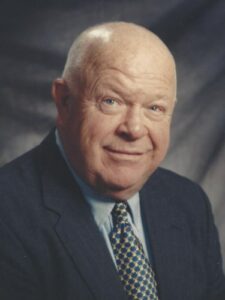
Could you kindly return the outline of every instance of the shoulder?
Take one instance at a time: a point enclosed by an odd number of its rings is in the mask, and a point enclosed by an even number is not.
[[[47,156],[52,157],[49,153],[49,146],[46,147],[46,141],[47,137],[42,143],[11,162],[7,164],[0,168],[0,216],[2,219],[10,217],[18,217],[21,212],[22,215],[29,214],[40,206],[41,206],[41,195],[42,191],[41,174],[43,168],[46,164],[47,160],[43,153]]]
[[[147,189],[154,188],[160,196],[165,198],[168,205],[180,213],[184,216],[194,220],[205,220],[207,223],[207,217],[211,218],[212,212],[211,205],[209,200],[206,194],[202,188],[199,184],[187,178],[176,173],[159,167],[146,184]]]
[[[189,196],[191,194],[193,197],[193,194],[200,195],[198,194],[205,195],[205,194],[203,190],[199,184],[191,180],[186,177],[169,170],[161,168],[158,168],[154,174],[150,177],[149,182],[153,181],[155,183],[159,186],[164,189],[168,192],[173,195],[185,195]]]
[[[41,164],[43,165],[44,161],[42,153],[43,152],[47,153],[49,157],[50,147],[48,144],[53,144],[53,135],[51,132],[42,142],[42,143],[10,162],[0,168],[0,192],[11,189],[17,190],[15,189],[23,186],[21,185],[26,185],[26,189],[29,189],[30,185],[27,184],[37,179]]]
[[[14,213],[21,213],[26,212],[29,202],[31,207],[33,200],[39,191],[39,180],[37,164],[36,159],[37,152],[37,148],[34,148],[11,162],[0,168],[0,215],[2,219],[3,219],[9,216],[14,217]]]
[[[0,193],[4,191],[9,189],[16,190],[16,189],[22,182],[25,183],[32,180],[36,171],[35,157],[37,152],[37,148],[33,149],[0,168]]]
[[[151,206],[160,211],[160,216],[171,220],[171,222],[184,229],[189,236],[193,243],[199,247],[208,247],[207,244],[209,240],[213,239],[218,240],[217,235],[217,231],[215,225],[210,202],[207,196],[203,190],[198,184],[187,178],[167,170],[159,168],[150,178],[145,188],[144,186],[146,195],[152,195],[147,198],[155,204]],[[150,190],[156,191],[154,193]],[[217,245],[216,248],[220,249]]]

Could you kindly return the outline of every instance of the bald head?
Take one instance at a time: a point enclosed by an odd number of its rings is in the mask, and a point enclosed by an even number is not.
[[[66,80],[69,86],[72,87],[73,83],[79,81],[79,87],[85,79],[85,74],[91,71],[96,72],[103,66],[111,66],[115,68],[123,66],[132,72],[132,68],[138,69],[142,68],[144,72],[151,73],[151,62],[154,62],[158,69],[166,73],[170,77],[171,81],[176,81],[175,63],[172,55],[167,47],[154,33],[143,27],[132,23],[118,22],[111,22],[91,27],[80,34],[74,42],[70,49],[64,69],[62,77]]]

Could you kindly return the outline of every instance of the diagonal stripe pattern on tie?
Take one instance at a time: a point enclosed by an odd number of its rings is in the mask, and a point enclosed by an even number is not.
[[[157,293],[157,289],[154,272],[149,262],[144,253],[142,245],[139,240],[134,233],[131,225],[128,219],[127,204],[126,202],[119,202],[115,204],[112,214],[114,221],[114,227],[111,234],[111,242],[115,257],[118,269],[119,275],[129,299],[132,300],[159,300]]]

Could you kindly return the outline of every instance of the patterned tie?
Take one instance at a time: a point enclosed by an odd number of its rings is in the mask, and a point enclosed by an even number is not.
[[[138,239],[135,235],[131,226],[128,220],[127,203],[125,202],[120,202],[115,204],[112,214],[114,221],[114,227],[111,234],[111,242],[115,257],[118,269],[118,273],[130,300],[159,300],[157,292],[155,277],[153,270],[148,260],[145,256],[142,245]]]

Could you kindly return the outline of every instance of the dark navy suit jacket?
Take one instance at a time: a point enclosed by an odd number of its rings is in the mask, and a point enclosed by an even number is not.
[[[127,299],[104,240],[96,225],[88,205],[84,200],[80,191],[63,160],[54,141],[54,135],[50,134],[41,145],[1,169],[0,174],[0,300],[123,300]],[[221,267],[221,259],[217,233],[213,220],[208,199],[199,186],[182,177],[170,172],[159,168],[149,179],[140,192],[142,216],[147,233],[147,237],[150,241],[156,274],[159,287],[160,300],[225,300],[225,281]]]

